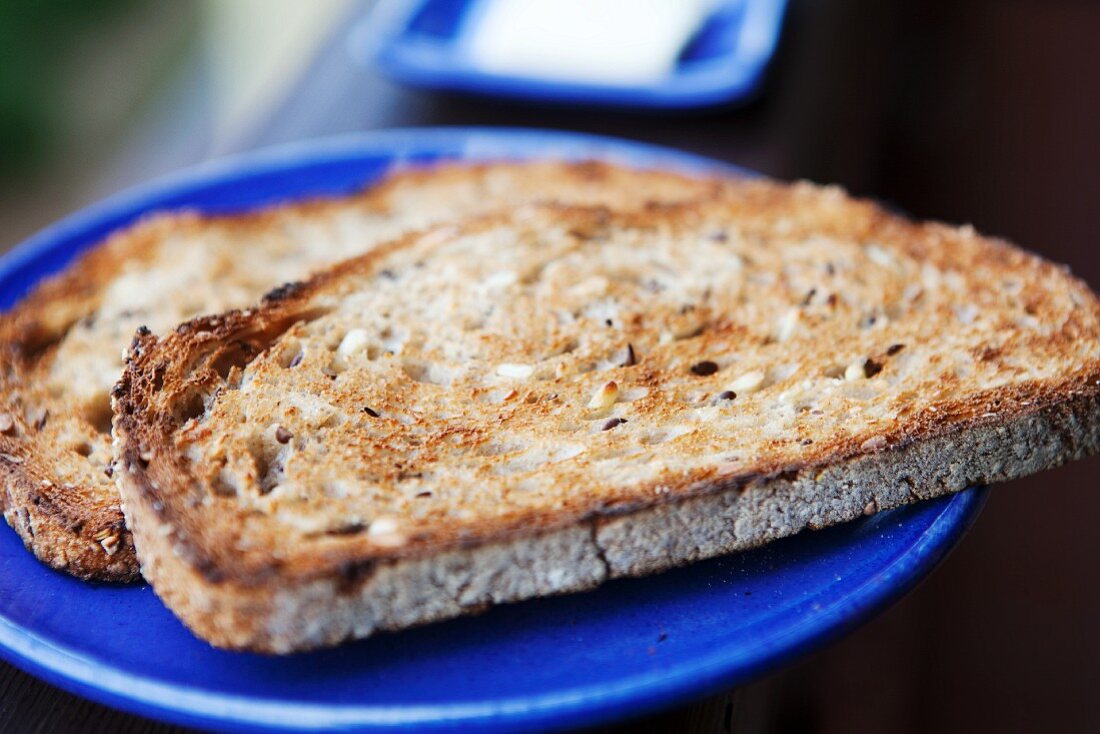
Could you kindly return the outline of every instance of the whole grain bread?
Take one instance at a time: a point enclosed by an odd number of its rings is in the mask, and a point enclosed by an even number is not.
[[[748,181],[711,200],[621,213],[597,207],[534,205],[405,236],[300,284],[277,289],[256,307],[192,321],[161,338],[144,332],[136,336],[124,376],[113,393],[120,490],[144,574],[159,596],[197,635],[220,647],[286,653],[463,614],[497,603],[590,588],[614,577],[646,574],[978,484],[1010,479],[1097,451],[1100,440],[1100,301],[1062,268],[970,229],[908,222],[831,188]]]
[[[41,561],[84,578],[126,580],[137,577],[137,564],[112,477],[109,390],[121,373],[123,352],[139,325],[160,332],[198,315],[249,305],[276,284],[303,277],[319,267],[365,251],[378,242],[429,223],[541,199],[640,207],[648,201],[675,201],[709,195],[718,183],[671,173],[635,170],[603,163],[530,162],[443,166],[402,171],[361,195],[280,206],[240,216],[204,217],[190,212],[155,216],[115,235],[42,284],[0,321],[0,473],[3,477],[0,509]]]

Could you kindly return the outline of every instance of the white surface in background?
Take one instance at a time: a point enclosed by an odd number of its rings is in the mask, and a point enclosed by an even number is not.
[[[482,70],[509,75],[608,84],[635,84],[659,81],[671,72],[681,51],[705,20],[713,5],[713,0],[481,0],[468,21],[469,44],[467,50],[473,62]]]
[[[330,36],[337,21],[346,16],[352,0],[208,0],[203,4],[205,53],[209,59],[211,90],[214,96],[212,111],[214,116],[212,154],[217,155],[236,149],[239,138],[269,117],[286,92],[299,78],[321,44]]]

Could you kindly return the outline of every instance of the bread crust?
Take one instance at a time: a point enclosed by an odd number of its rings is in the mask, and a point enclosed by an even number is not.
[[[160,598],[194,633],[217,647],[280,654],[335,645],[380,631],[396,630],[482,611],[491,605],[591,589],[613,578],[648,575],[707,558],[748,549],[809,529],[819,528],[983,484],[1017,478],[1100,451],[1100,396],[1094,387],[1070,388],[1054,402],[998,422],[974,423],[963,431],[899,444],[879,453],[853,456],[818,471],[813,467],[791,467],[766,476],[739,476],[695,486],[695,496],[618,515],[597,511],[569,526],[442,551],[428,556],[352,564],[309,580],[293,580],[271,575],[260,586],[239,578],[220,578],[184,551],[165,523],[147,474],[137,466],[119,476],[127,514],[136,532],[143,572]],[[134,443],[123,434],[123,445]]]
[[[633,181],[640,195],[636,202],[708,196],[720,183],[667,172],[634,170],[595,161],[568,163],[534,161],[529,163],[454,164],[397,170],[373,187],[351,196],[300,201],[237,215],[202,216],[189,212],[156,215],[113,235],[78,258],[62,272],[41,283],[0,321],[0,428],[11,423],[0,435],[0,510],[31,552],[46,564],[85,579],[125,582],[140,578],[131,535],[126,528],[114,482],[109,433],[110,413],[106,388],[87,404],[43,385],[58,359],[59,348],[82,321],[94,319],[121,273],[162,268],[164,242],[176,240],[201,248],[210,231],[223,231],[240,240],[259,239],[280,230],[288,220],[336,223],[350,211],[376,215],[379,221],[404,216],[410,211],[408,199],[426,191],[436,197],[427,202],[428,215],[408,222],[413,229],[439,216],[462,215],[466,210],[483,211],[500,203],[537,199],[542,188],[554,195],[622,199]],[[270,251],[270,258],[305,256],[298,273],[302,277],[332,259],[298,244],[288,252]],[[130,333],[101,346],[115,356],[125,349]],[[232,262],[218,278],[227,282],[251,265]],[[246,290],[241,306],[260,298],[264,290]],[[221,311],[224,305],[206,303],[199,312]],[[263,282],[265,290],[278,282]],[[367,238],[362,247],[376,243]]]
[[[218,646],[278,653],[317,647],[479,610],[490,604],[591,588],[611,578],[653,573],[704,558],[748,548],[810,528],[818,528],[975,485],[1015,478],[1100,450],[1100,361],[1095,346],[1100,306],[1087,287],[1037,257],[966,231],[956,235],[976,247],[976,258],[995,267],[1024,269],[1047,286],[1069,289],[1078,308],[1051,341],[1069,351],[1088,341],[1088,356],[1052,379],[1026,380],[941,399],[920,412],[900,418],[871,435],[842,436],[802,448],[797,455],[729,467],[722,462],[629,487],[609,499],[580,496],[566,506],[547,507],[510,519],[386,547],[349,543],[317,553],[276,553],[278,539],[269,539],[269,555],[243,559],[225,547],[230,538],[204,527],[200,482],[176,441],[180,426],[177,401],[200,358],[233,343],[255,343],[260,353],[296,323],[313,318],[321,304],[344,296],[341,284],[372,273],[389,255],[431,237],[449,237],[449,232],[407,236],[277,293],[256,308],[192,321],[161,340],[144,333],[135,338],[126,370],[114,393],[119,486],[145,575],[161,598],[198,635]],[[841,202],[836,222],[818,218],[813,227],[891,236],[916,257],[947,262],[961,253],[944,252],[948,228],[905,222],[863,202]],[[695,226],[703,206],[711,215],[728,201],[654,208],[631,216],[577,207],[542,207],[577,228]],[[754,198],[788,206],[804,197],[835,198],[836,193],[764,184]],[[463,234],[494,226],[509,215],[495,215],[463,224]]]
[[[130,582],[141,577],[131,535],[127,529],[112,478],[105,473],[91,481],[80,481],[75,475],[105,472],[103,467],[82,471],[67,470],[88,458],[69,455],[58,446],[55,425],[59,420],[77,423],[80,437],[92,440],[110,420],[109,414],[97,420],[71,414],[64,402],[40,389],[41,372],[69,328],[96,308],[103,290],[125,262],[139,262],[150,254],[151,243],[179,224],[165,217],[144,221],[78,257],[69,268],[43,281],[0,321],[0,420],[7,428],[0,436],[0,478],[3,482],[0,510],[28,549],[44,564],[86,580]]]

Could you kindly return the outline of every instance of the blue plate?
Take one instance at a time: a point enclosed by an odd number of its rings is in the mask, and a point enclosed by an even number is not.
[[[355,27],[350,38],[351,52],[360,62],[373,63],[390,78],[414,86],[557,103],[660,109],[690,109],[747,101],[759,88],[778,41],[787,0],[722,0],[683,51],[672,74],[661,81],[645,85],[616,86],[565,82],[486,72],[475,66],[463,44],[468,12],[478,0],[383,0]]]
[[[5,659],[70,691],[139,714],[185,724],[235,730],[534,731],[603,721],[674,704],[746,681],[823,645],[895,600],[932,569],[961,537],[983,505],[984,491],[972,491],[912,506],[819,532],[809,532],[763,548],[644,579],[615,581],[593,592],[501,607],[482,615],[375,638],[333,650],[279,659],[218,651],[191,636],[144,586],[87,585],[37,564],[7,527],[0,531],[0,653]],[[597,158],[690,170],[729,169],[716,162],[641,144],[558,132],[474,129],[427,129],[377,133],[281,148],[211,165],[124,194],[67,219],[32,238],[0,261],[0,303],[7,305],[42,277],[112,230],[152,210],[189,207],[211,212],[236,211],[310,195],[347,193],[364,185],[396,162],[533,157]]]

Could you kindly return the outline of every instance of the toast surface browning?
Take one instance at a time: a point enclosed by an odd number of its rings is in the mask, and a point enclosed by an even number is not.
[[[8,521],[42,561],[85,578],[128,580],[139,573],[132,543],[120,509],[111,460],[109,390],[122,372],[124,352],[139,325],[160,333],[191,317],[251,304],[276,284],[306,276],[322,266],[365,251],[378,242],[432,222],[545,198],[626,207],[709,195],[717,184],[671,173],[640,171],[599,163],[536,162],[445,166],[397,173],[360,196],[287,205],[240,216],[206,217],[188,213],[156,216],[116,235],[43,284],[0,321],[0,403],[0,466],[5,484],[0,504]]]
[[[401,238],[300,285],[277,290],[256,308],[193,321],[163,338],[141,335],[115,394],[119,482],[145,573],[159,595],[197,634],[221,646],[286,652],[470,612],[488,604],[592,587],[611,577],[647,573],[980,483],[1012,478],[1097,451],[1100,307],[1088,288],[1048,262],[964,228],[906,222],[831,189],[750,181],[709,200],[618,214],[599,207],[529,206]]]

